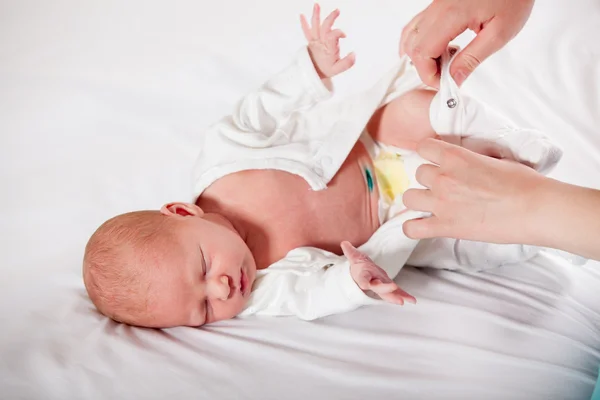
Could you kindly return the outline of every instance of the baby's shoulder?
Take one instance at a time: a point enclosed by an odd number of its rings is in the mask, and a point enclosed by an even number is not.
[[[214,182],[199,196],[197,203],[202,209],[203,204],[210,206],[216,204],[223,206],[228,205],[237,209],[269,210],[278,209],[287,204],[293,199],[297,199],[310,192],[307,182],[299,176],[284,171],[271,169],[256,169],[236,172],[224,176]]]

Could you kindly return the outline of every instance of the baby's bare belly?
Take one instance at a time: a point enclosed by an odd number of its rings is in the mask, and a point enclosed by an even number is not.
[[[277,170],[251,170],[229,175],[215,182],[198,200],[198,205],[208,212],[219,212],[239,225],[246,234],[246,242],[254,255],[258,268],[265,268],[284,257],[293,248],[308,246],[315,247],[341,254],[340,243],[346,239],[357,246],[367,241],[379,226],[378,211],[378,195],[371,160],[363,145],[358,143],[327,188],[321,191],[313,191],[302,177]],[[365,170],[370,170],[372,180],[369,186]]]

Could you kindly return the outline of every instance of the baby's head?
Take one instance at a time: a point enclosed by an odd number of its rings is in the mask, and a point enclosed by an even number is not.
[[[138,211],[117,216],[107,221],[97,229],[86,246],[83,264],[84,283],[92,301],[101,313],[117,321],[133,325],[158,328],[178,326],[197,326],[207,323],[231,318],[242,311],[249,298],[256,273],[255,261],[248,247],[228,220],[217,214],[205,213],[196,205],[184,203],[169,203],[159,211]]]

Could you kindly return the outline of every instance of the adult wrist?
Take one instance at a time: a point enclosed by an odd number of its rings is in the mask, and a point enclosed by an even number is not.
[[[559,227],[562,211],[566,205],[563,204],[567,194],[570,189],[568,185],[551,178],[540,176],[540,182],[533,189],[529,200],[530,204],[526,227],[527,236],[526,239],[527,244],[545,247],[555,247],[559,235],[564,234]]]

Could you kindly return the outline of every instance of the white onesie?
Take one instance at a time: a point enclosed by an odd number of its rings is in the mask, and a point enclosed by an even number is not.
[[[313,190],[324,190],[363,133],[366,124],[377,109],[410,90],[424,87],[410,61],[405,57],[370,89],[335,103],[323,101],[332,95],[316,72],[307,51],[304,47],[291,65],[269,80],[257,91],[246,96],[239,101],[233,113],[209,128],[196,165],[194,180],[195,195],[199,196],[210,184],[228,174],[249,169],[278,169],[302,176]],[[304,247],[292,250],[281,260],[258,272],[249,303],[239,316],[260,315],[279,316],[292,315],[308,320],[352,310],[362,305],[381,302],[367,296],[351,278],[349,261],[344,257],[316,248]],[[430,116],[433,129],[446,140],[475,147],[494,147],[501,156],[527,164],[545,174],[559,161],[562,151],[536,131],[518,129],[479,103],[461,94],[449,74],[449,65],[455,50],[450,49],[442,60],[441,88],[431,103]],[[426,216],[426,213],[405,210],[399,195],[392,206],[394,212],[389,213],[390,203],[380,213],[384,223],[359,250],[365,253],[393,279],[405,264],[452,269],[479,269],[523,260],[534,255],[537,249],[526,246],[496,245],[450,239],[412,240],[404,235],[402,225],[406,220]],[[404,152],[403,159],[410,187],[420,187],[415,178],[416,168],[426,161],[415,154]]]

